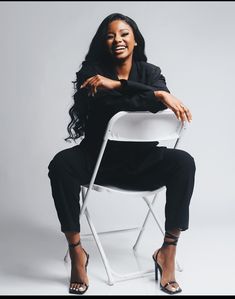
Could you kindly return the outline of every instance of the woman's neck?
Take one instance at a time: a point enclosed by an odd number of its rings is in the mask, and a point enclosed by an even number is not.
[[[123,79],[127,80],[129,78],[130,70],[131,72],[132,63],[132,59],[129,59],[116,65],[115,68],[117,75],[119,79]]]

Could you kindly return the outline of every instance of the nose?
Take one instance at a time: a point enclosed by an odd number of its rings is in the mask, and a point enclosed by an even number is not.
[[[114,39],[114,42],[117,43],[122,42],[122,38],[121,35],[117,34]]]

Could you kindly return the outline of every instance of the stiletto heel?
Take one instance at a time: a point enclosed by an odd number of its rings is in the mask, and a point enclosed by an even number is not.
[[[166,293],[169,294],[176,294],[182,292],[182,289],[179,287],[176,288],[171,285],[178,282],[175,281],[168,281],[163,287],[160,281],[160,289]],[[157,252],[155,257],[153,253],[153,255],[152,257],[154,261],[155,267],[155,280],[158,281],[158,270],[160,273],[161,278],[162,276],[162,269],[157,260],[158,255],[161,249],[161,247]],[[163,245],[161,246],[164,247],[169,245],[173,245],[176,246],[178,241],[178,237],[175,236],[167,232],[166,231],[165,238],[171,239],[175,240],[171,242],[164,241]],[[166,288],[169,286],[174,289],[172,290],[170,290]]]
[[[159,249],[156,255],[156,259],[154,256],[154,254],[152,257],[154,261],[155,267],[155,280],[158,281],[158,270],[160,272],[159,264],[157,262],[157,257],[160,250],[161,249]]]
[[[83,294],[88,290],[89,284],[88,286],[85,282],[79,281],[74,281],[70,280],[70,284],[69,293],[74,294]],[[81,242],[80,240],[75,244],[69,244],[69,249],[71,254],[71,250],[77,246],[81,246]],[[84,250],[86,249],[82,248],[86,256],[86,259],[85,270],[87,273],[87,268],[89,260],[89,254]],[[71,287],[72,284],[82,285],[82,287],[76,288],[77,289]]]
[[[155,263],[155,280],[158,281],[158,270],[157,263]]]
[[[155,265],[155,280],[158,281],[158,267],[156,262]]]

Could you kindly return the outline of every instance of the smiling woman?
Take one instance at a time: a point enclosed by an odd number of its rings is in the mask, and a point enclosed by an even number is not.
[[[169,108],[174,112],[177,118],[183,121],[191,121],[192,117],[190,110],[179,100],[170,93],[166,85],[165,77],[163,76],[159,67],[149,63],[145,54],[145,41],[136,24],[132,19],[121,14],[112,14],[105,18],[97,30],[81,68],[77,73],[76,88],[74,96],[74,104],[69,111],[71,120],[68,126],[69,139],[75,140],[81,136],[85,137],[80,144],[57,153],[49,165],[49,173],[54,201],[62,231],[67,238],[71,260],[71,276],[69,293],[82,294],[86,292],[88,288],[87,268],[89,256],[81,245],[79,215],[80,210],[79,199],[81,185],[89,183],[102,142],[106,127],[111,117],[119,111],[149,111],[153,113]],[[162,186],[167,187],[165,213],[165,236],[162,246],[153,253],[153,257],[156,271],[160,270],[161,278],[160,286],[162,291],[171,294],[180,293],[181,289],[175,279],[175,265],[176,245],[181,231],[188,229],[189,215],[189,207],[194,185],[195,165],[193,157],[185,151],[160,147],[157,142],[137,143],[125,142],[125,144],[117,142],[110,142],[106,147],[104,156],[95,183],[123,186],[133,189],[146,190],[154,190]]]
[[[111,55],[115,56],[119,60],[133,59],[132,58],[134,48],[137,44],[135,40],[134,34],[132,28],[126,23],[122,21],[116,20],[109,24],[108,28],[107,37],[107,45]]]

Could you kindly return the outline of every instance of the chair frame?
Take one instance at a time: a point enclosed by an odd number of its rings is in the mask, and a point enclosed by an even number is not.
[[[97,160],[89,185],[85,185],[81,186],[82,204],[80,215],[80,217],[85,215],[91,231],[91,235],[93,236],[101,256],[107,275],[109,285],[113,285],[115,282],[142,277],[153,272],[153,270],[148,270],[122,274],[116,272],[112,269],[100,240],[99,235],[93,223],[87,206],[92,190],[100,192],[106,191],[115,192],[121,192],[126,195],[138,196],[143,198],[148,207],[148,211],[140,230],[139,234],[133,248],[136,252],[146,226],[146,225],[151,213],[159,229],[164,237],[164,231],[158,220],[154,210],[154,204],[159,193],[166,189],[165,186],[152,191],[130,191],[110,186],[102,186],[94,184],[96,177],[108,140],[129,141],[145,141],[143,140],[126,140],[116,136],[113,136],[113,132],[112,130],[116,122],[129,114],[135,115],[136,114],[143,114],[147,116],[149,114],[153,115],[153,113],[145,111],[132,112],[122,111],[114,115],[110,120],[107,126],[103,141]],[[186,128],[186,123],[176,119],[178,122],[177,134],[160,140],[155,139],[150,141],[163,141],[176,139],[175,145],[171,148],[177,148],[184,132]],[[176,118],[174,114],[171,110],[167,109],[154,114],[157,118],[160,114],[161,116],[170,115]],[[177,271],[182,271],[182,268],[176,260]],[[68,249],[64,259],[63,260],[68,261]],[[147,198],[152,195],[154,196],[152,201]],[[115,231],[108,231],[104,233],[110,233]]]

